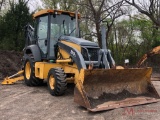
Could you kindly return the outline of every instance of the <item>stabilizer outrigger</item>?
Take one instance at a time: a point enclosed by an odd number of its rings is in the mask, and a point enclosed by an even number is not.
[[[24,72],[24,70],[22,70],[13,75],[8,77],[4,78],[3,82],[0,84],[5,85],[10,85],[16,83],[17,81],[21,81],[24,80],[24,76],[22,75]]]

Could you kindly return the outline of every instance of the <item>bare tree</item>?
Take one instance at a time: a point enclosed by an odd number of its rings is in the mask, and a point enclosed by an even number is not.
[[[160,27],[160,0],[139,0],[135,2],[135,0],[125,0],[127,3],[135,7],[140,13],[144,14],[150,18],[156,26]]]
[[[81,7],[83,7],[83,11],[86,11],[86,14],[83,14],[85,19],[89,19],[90,23],[94,23],[96,32],[96,34],[93,34],[97,37],[99,45],[100,45],[100,47],[102,46],[101,39],[101,37],[100,26],[102,22],[107,25],[107,31],[106,36],[107,34],[106,40],[108,39],[110,31],[111,31],[111,27],[112,27],[115,20],[116,19],[124,14],[123,9],[122,11],[123,0],[111,0],[113,1],[107,0],[82,0],[77,4]]]
[[[44,2],[44,7],[47,8],[53,9],[57,9],[58,5],[59,0],[58,2],[58,0],[42,0],[43,4]]]
[[[76,5],[75,7],[73,3],[77,1],[73,0],[42,0],[43,4],[44,2],[44,6],[45,8],[56,9],[60,9],[68,11],[76,10]]]

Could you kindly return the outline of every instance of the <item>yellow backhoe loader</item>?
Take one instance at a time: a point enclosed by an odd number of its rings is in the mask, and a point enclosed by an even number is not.
[[[26,32],[26,42],[24,50],[23,61],[23,70],[16,74],[7,78],[3,82],[3,84],[12,84],[15,82],[24,78],[25,84],[29,86],[34,86],[41,85],[46,79],[50,94],[56,96],[63,95],[67,88],[67,83],[75,83],[74,96],[74,100],[75,102],[93,112],[98,111],[107,110],[116,108],[136,105],[150,103],[159,101],[159,96],[156,90],[152,84],[150,78],[151,78],[152,68],[136,68],[118,69],[118,67],[115,67],[115,63],[108,49],[101,49],[96,43],[89,41],[80,38],[80,34],[78,26],[78,19],[80,19],[80,14],[66,11],[45,9],[38,12],[33,15],[35,23],[34,29],[30,24],[25,27]],[[17,78],[15,75],[19,75],[22,74],[22,77]]]
[[[155,55],[160,54],[160,46],[157,46],[155,47],[147,53],[142,56],[139,61],[138,61],[136,66],[139,68],[142,67],[143,63],[149,58]],[[150,80],[155,81],[160,80],[159,74],[158,76],[156,75],[157,76],[152,76],[152,79]]]
[[[160,54],[160,46],[156,46],[158,47],[155,47],[147,53],[143,55],[137,63],[137,67],[140,68],[141,66],[148,58],[153,56],[157,54]]]

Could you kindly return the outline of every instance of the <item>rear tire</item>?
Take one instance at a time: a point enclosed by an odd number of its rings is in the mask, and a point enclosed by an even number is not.
[[[24,80],[26,85],[29,86],[38,86],[43,84],[43,80],[40,79],[35,77],[35,73],[34,62],[32,58],[28,57],[25,61],[24,66]]]
[[[65,74],[63,69],[61,68],[54,68],[50,69],[50,70],[48,74],[48,77],[47,82],[48,88],[49,90],[51,95],[55,96],[59,96],[64,94],[67,88],[66,74]]]

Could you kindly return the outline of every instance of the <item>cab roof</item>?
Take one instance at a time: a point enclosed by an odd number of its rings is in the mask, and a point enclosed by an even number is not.
[[[73,17],[75,16],[75,12],[66,11],[60,10],[59,10],[46,9],[42,10],[41,10],[37,12],[34,14],[33,15],[34,20],[35,18],[45,14],[51,13],[55,14],[53,13],[60,14],[66,13]],[[80,14],[78,14],[78,18],[80,18]]]

